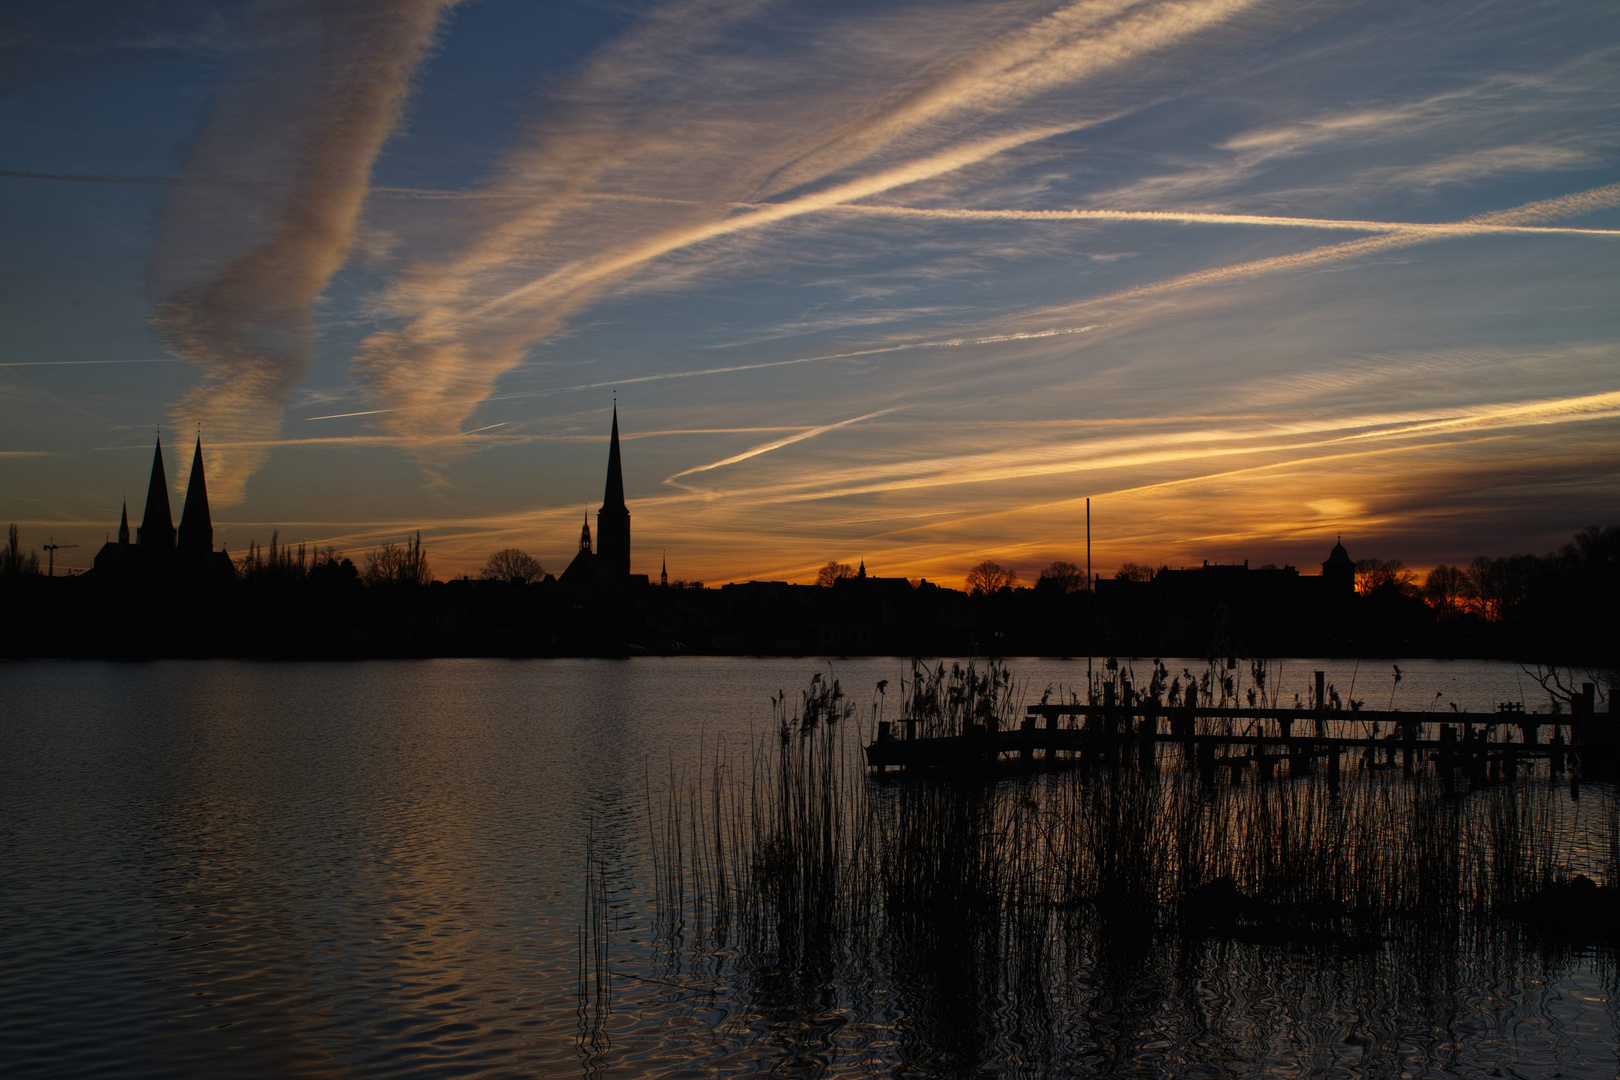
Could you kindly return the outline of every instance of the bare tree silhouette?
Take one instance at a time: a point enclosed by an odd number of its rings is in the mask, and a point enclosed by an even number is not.
[[[1016,571],[1010,570],[991,560],[985,560],[971,569],[967,576],[966,582],[968,593],[975,595],[990,595],[1004,588],[1009,588],[1017,584],[1018,578]]]
[[[1059,560],[1051,563],[1040,571],[1038,578],[1038,588],[1043,582],[1046,588],[1054,589],[1064,594],[1068,594],[1082,590],[1086,584],[1084,572],[1073,563]]]
[[[20,546],[18,526],[11,524],[8,531],[8,541],[5,549],[0,550],[0,575],[10,576],[39,573],[38,558],[37,552],[31,551],[24,556]]]
[[[1466,573],[1462,568],[1439,564],[1427,575],[1423,587],[1423,598],[1432,607],[1439,618],[1455,618],[1464,613],[1468,589]]]
[[[1370,558],[1356,561],[1356,592],[1366,596],[1379,588],[1390,587],[1404,595],[1413,596],[1418,593],[1417,574],[1404,566],[1400,559],[1384,560]]]
[[[493,553],[480,573],[481,579],[503,581],[527,585],[542,580],[545,572],[539,561],[520,549],[506,548]]]
[[[413,538],[408,539],[403,546],[389,542],[367,554],[362,579],[368,586],[395,584],[416,584],[425,585],[431,582],[431,572],[421,545],[419,530]]]
[[[839,562],[835,560],[829,562],[819,569],[815,585],[823,587],[831,587],[837,580],[856,577],[856,572],[855,568],[846,563]]]

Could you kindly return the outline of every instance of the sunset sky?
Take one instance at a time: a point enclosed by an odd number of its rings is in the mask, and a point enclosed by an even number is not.
[[[1094,563],[1293,562],[1314,573],[1339,533],[1354,557],[1400,558],[1415,566],[1557,547],[1582,526],[1620,522],[1620,4],[1591,2],[1263,2],[1259,0],[853,3],[470,0],[19,0],[0,9],[0,523],[17,522],[26,547],[76,541],[57,561],[86,567],[128,498],[137,525],[155,436],[161,428],[176,519],[200,425],[218,543],[235,553],[271,535],[359,553],[419,528],[437,576],[474,572],[494,549],[517,545],[560,572],[601,501],[610,413],[617,393],[636,571],[707,580],[809,579],[828,558],[957,585],[974,562],[993,557],[1030,580],[1053,558],[1085,562],[1085,498],[1092,498]]]

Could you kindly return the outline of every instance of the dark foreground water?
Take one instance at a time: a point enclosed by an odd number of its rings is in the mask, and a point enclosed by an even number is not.
[[[1508,927],[1347,943],[1141,931],[1085,910],[1040,912],[1038,933],[1057,945],[1028,962],[1006,951],[1016,934],[926,911],[861,954],[792,969],[655,917],[649,862],[649,796],[720,743],[743,747],[771,726],[769,694],[803,687],[819,665],[805,660],[641,659],[630,661],[441,661],[357,664],[151,663],[20,663],[0,665],[0,1075],[665,1075],[1620,1076],[1614,950],[1544,941]],[[1546,709],[1513,665],[1410,663],[1397,684],[1387,663],[1332,663],[1329,680],[1375,707],[1426,707],[1438,700],[1480,710],[1511,699]],[[1083,685],[1085,661],[1013,662],[1036,696],[1047,683]],[[835,672],[857,697],[903,671],[897,661],[838,661]],[[1312,663],[1291,660],[1275,673],[1287,694],[1307,688]],[[1579,806],[1612,814],[1613,792],[1597,788]]]

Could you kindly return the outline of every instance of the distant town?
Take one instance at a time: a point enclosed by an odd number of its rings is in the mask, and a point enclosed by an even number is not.
[[[1620,667],[1620,526],[1588,527],[1556,553],[1477,558],[1465,566],[1438,566],[1421,577],[1398,560],[1354,559],[1338,537],[1313,575],[1290,566],[1208,563],[1187,569],[1127,563],[1105,576],[1066,561],[1052,562],[1030,584],[991,560],[972,567],[962,591],[830,560],[812,585],[756,580],[713,588],[691,582],[632,572],[631,513],[625,500],[617,412],[614,408],[603,500],[594,529],[584,520],[573,560],[556,576],[519,548],[493,552],[479,577],[434,581],[419,535],[366,552],[360,564],[338,552],[272,541],[234,556],[214,546],[202,441],[196,440],[179,526],[175,527],[160,445],[156,447],[140,524],[132,533],[126,504],[116,531],[83,574],[57,576],[53,547],[44,560],[23,545],[15,524],[0,555],[0,653],[6,656],[246,656],[324,658],[475,655],[508,656],[731,654],[785,655],[1310,656],[1485,657]]]

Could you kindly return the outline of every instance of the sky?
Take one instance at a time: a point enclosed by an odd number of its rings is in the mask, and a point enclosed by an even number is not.
[[[1149,0],[875,2],[424,0],[21,0],[0,10],[0,517],[69,566],[86,567],[128,501],[137,526],[159,433],[177,520],[196,434],[202,436],[217,544],[235,553],[272,537],[361,554],[419,531],[437,577],[475,573],[492,551],[515,545],[560,573],[601,502],[611,410],[618,404],[635,571],[690,581],[809,580],[828,559],[952,585],[989,558],[1032,580],[1053,559],[1085,564],[1088,498],[1093,565],[1276,562],[1314,573],[1340,535],[1353,558],[1399,558],[1414,567],[1558,547],[1583,526],[1620,522],[1620,6],[1606,3]]]

